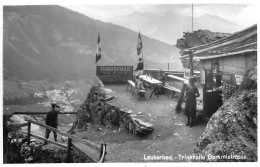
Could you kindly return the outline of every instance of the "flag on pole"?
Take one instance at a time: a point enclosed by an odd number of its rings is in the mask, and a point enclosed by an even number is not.
[[[140,34],[140,30],[139,32],[137,44],[137,55],[140,55],[143,47],[142,42],[141,35]]]
[[[98,32],[97,48],[96,53],[96,64],[101,58],[101,49],[100,36]]]

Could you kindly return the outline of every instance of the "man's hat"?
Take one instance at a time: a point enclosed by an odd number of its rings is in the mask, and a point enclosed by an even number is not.
[[[190,76],[189,81],[194,83],[195,81],[195,77],[194,76]]]
[[[54,108],[56,107],[59,108],[61,107],[54,103],[51,103],[51,107]]]

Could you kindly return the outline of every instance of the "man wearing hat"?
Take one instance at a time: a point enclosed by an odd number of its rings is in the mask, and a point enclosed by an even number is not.
[[[184,113],[187,117],[187,122],[186,126],[188,126],[192,127],[193,125],[194,120],[196,117],[196,97],[199,97],[200,95],[198,90],[197,87],[195,87],[194,83],[195,79],[194,77],[190,77],[188,86],[187,86],[185,95],[186,97],[185,109],[185,113]]]
[[[45,122],[46,124],[47,125],[56,129],[57,129],[58,125],[58,114],[60,110],[60,106],[56,105],[58,104],[52,103],[51,104],[51,109],[52,107],[51,111],[48,112],[46,118]],[[52,130],[46,129],[45,134],[45,138],[48,139],[49,137],[49,133],[50,135],[51,131]],[[57,133],[53,131],[55,142],[57,142]],[[47,144],[47,142],[46,140],[44,144]]]

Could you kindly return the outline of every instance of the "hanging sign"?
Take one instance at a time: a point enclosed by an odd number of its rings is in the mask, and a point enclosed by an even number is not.
[[[133,78],[133,66],[97,66],[97,69],[96,74],[103,83],[124,83],[128,81],[126,80],[132,80]]]

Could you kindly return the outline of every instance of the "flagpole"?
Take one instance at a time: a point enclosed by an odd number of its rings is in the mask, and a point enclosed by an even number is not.
[[[98,62],[96,62],[96,71],[95,69],[96,72],[95,72],[97,76],[97,71]]]
[[[95,55],[96,59],[95,62],[96,60],[96,73],[97,75],[97,70],[98,62],[101,58],[101,46],[100,35],[98,31],[98,38],[96,52],[96,57]]]
[[[143,51],[142,49],[142,56],[143,64],[144,64]]]
[[[143,47],[141,51],[142,51],[142,56],[143,64],[144,64],[143,51]],[[140,31],[139,29],[139,33],[141,37]]]

